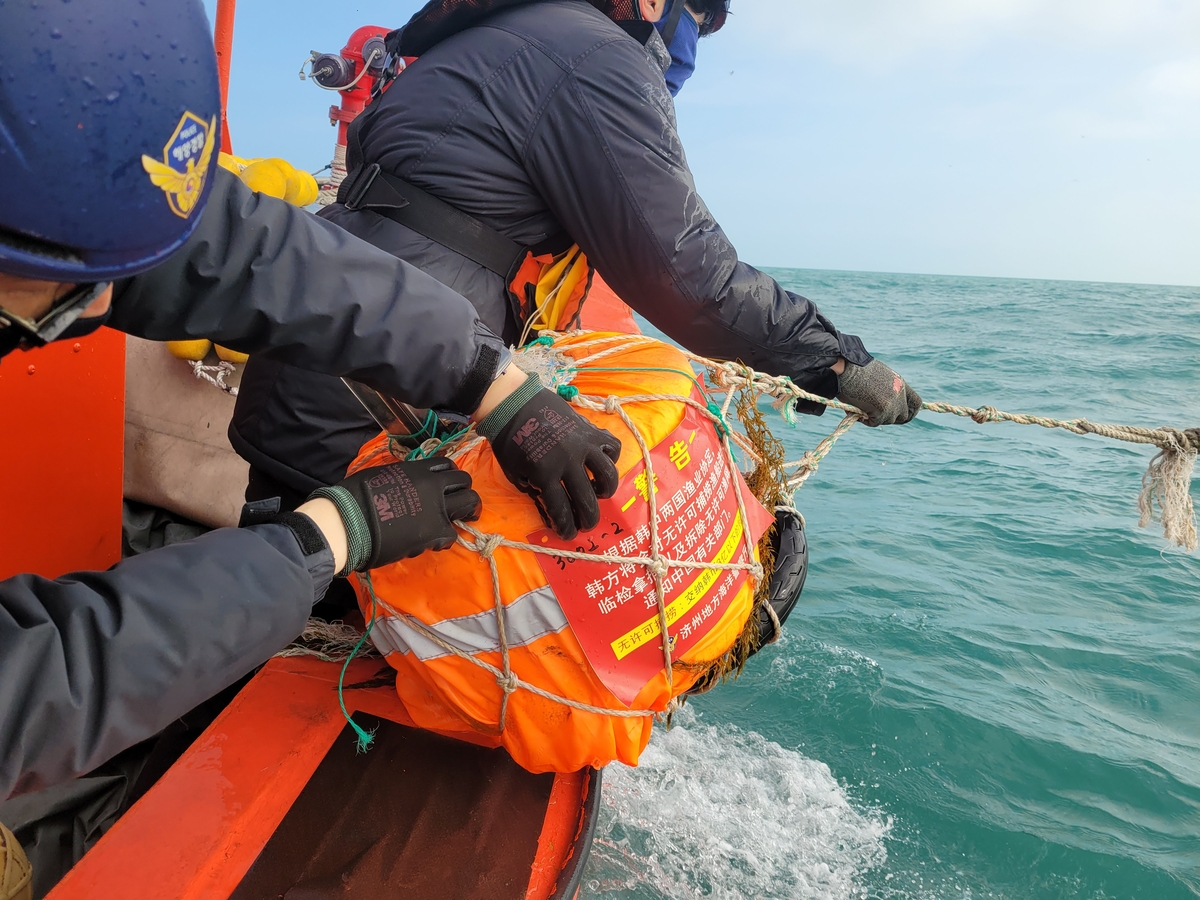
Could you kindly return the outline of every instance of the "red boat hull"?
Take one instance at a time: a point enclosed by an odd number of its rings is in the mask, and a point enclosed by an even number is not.
[[[358,660],[349,666],[344,694],[347,709],[367,728],[377,728],[375,747],[357,755],[353,736],[338,706],[337,681],[341,665],[306,658],[272,659],[171,769],[68,874],[49,896],[54,900],[169,898],[256,898],[284,896],[294,889],[307,898],[401,897],[536,900],[574,897],[592,836],[600,789],[600,772],[591,770],[565,775],[534,775],[520,768],[502,751],[465,744],[411,728],[391,683],[394,673],[379,660]]]

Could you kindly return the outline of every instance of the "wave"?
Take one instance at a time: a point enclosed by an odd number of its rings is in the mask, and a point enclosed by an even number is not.
[[[706,725],[685,709],[682,724],[657,732],[636,769],[614,764],[605,771],[603,811],[582,897],[629,898],[803,898],[807,900],[848,900],[868,896],[862,876],[887,862],[886,840],[892,821],[873,810],[856,808],[827,765],[732,725]]]

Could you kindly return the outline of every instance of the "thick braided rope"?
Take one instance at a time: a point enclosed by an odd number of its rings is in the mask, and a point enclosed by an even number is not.
[[[665,579],[671,568],[747,571],[755,585],[763,576],[762,566],[754,560],[754,544],[747,526],[744,537],[749,563],[723,563],[668,559],[662,556],[658,525],[659,513],[649,446],[624,409],[624,404],[666,401],[687,403],[717,426],[743,525],[749,522],[733,449],[734,443],[756,461],[760,458],[750,443],[725,425],[736,392],[747,389],[776,400],[789,419],[793,400],[803,399],[841,410],[846,414],[835,429],[799,459],[784,464],[784,488],[792,495],[811,477],[836,443],[854,424],[867,418],[862,411],[839,400],[821,397],[799,388],[789,378],[769,376],[737,363],[723,363],[688,354],[690,360],[703,368],[716,388],[727,393],[719,413],[690,397],[665,394],[601,397],[578,394],[570,401],[576,406],[619,416],[636,439],[644,461],[650,514],[650,555],[634,557],[552,549],[478,531],[467,523],[456,523],[461,532],[457,542],[488,560],[502,667],[493,666],[448,641],[415,616],[382,604],[394,615],[440,648],[492,674],[502,691],[498,730],[505,730],[509,697],[517,690],[525,690],[543,698],[586,713],[628,718],[656,716],[654,711],[599,707],[563,697],[521,680],[512,670],[499,576],[494,554],[499,547],[563,558],[644,567],[653,579],[667,682],[672,685],[672,665],[665,599]],[[1091,434],[1132,443],[1156,445],[1160,448],[1143,479],[1143,490],[1139,502],[1143,527],[1150,521],[1155,503],[1159,506],[1167,539],[1193,550],[1197,544],[1193,505],[1189,491],[1191,473],[1200,447],[1200,429],[1149,428],[1092,423],[1085,419],[1060,420],[1047,417],[1003,412],[991,407],[974,408],[926,401],[923,410],[970,418],[979,423],[1008,421],[1012,423],[1062,429],[1080,435]],[[574,344],[573,349],[610,345],[590,355],[573,359],[574,369],[653,340],[642,336],[612,335]],[[472,432],[463,436],[456,445],[442,448],[453,459],[482,440]],[[380,603],[368,574],[363,580],[372,599]],[[776,613],[767,605],[778,638],[780,626]],[[778,506],[798,515],[793,503]]]
[[[1157,446],[1160,451],[1149,464],[1138,500],[1141,528],[1152,522],[1157,505],[1165,539],[1176,545],[1192,551],[1200,545],[1195,520],[1194,504],[1190,494],[1190,483],[1200,449],[1200,428],[1145,427],[1091,422],[1085,418],[1065,419],[1002,411],[990,406],[975,408],[940,402],[923,402],[922,410],[969,418],[979,424],[1002,422],[1065,430],[1076,435],[1093,435],[1130,443]],[[799,460],[786,463],[788,489],[794,493],[816,470],[818,464],[830,451],[834,443],[856,423],[866,418],[862,411],[841,401],[822,397],[799,388],[789,378],[765,375],[736,363],[720,363],[688,353],[689,359],[705,368],[716,385],[731,395],[737,390],[750,389],[771,397],[782,404],[784,415],[789,417],[791,401],[802,399],[843,411],[847,414],[835,430]]]
[[[207,365],[200,361],[190,360],[189,364],[192,368],[194,376],[200,380],[206,381],[228,394],[234,397],[238,396],[238,387],[227,383],[225,379],[236,372],[236,365],[223,360],[216,365]]]

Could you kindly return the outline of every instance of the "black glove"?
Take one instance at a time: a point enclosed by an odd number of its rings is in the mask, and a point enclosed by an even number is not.
[[[838,389],[837,398],[860,409],[867,414],[866,425],[873,426],[907,423],[916,416],[922,405],[921,397],[896,373],[878,360],[873,360],[864,367],[847,362],[844,371],[838,378]]]
[[[615,464],[621,449],[620,441],[612,434],[591,424],[555,393],[542,388],[537,375],[531,375],[524,385],[493,410],[478,426],[480,433],[489,439],[498,462],[508,478],[516,487],[533,498],[545,522],[563,539],[573,538],[579,530],[589,531],[599,523],[598,498],[612,497],[618,487],[619,479]]]
[[[394,463],[362,470],[334,486],[319,489],[310,496],[327,498],[335,504],[346,527],[349,551],[346,567],[341,574],[351,571],[364,571],[418,555],[427,550],[443,550],[454,544],[457,534],[451,522],[475,520],[479,514],[481,499],[471,487],[471,477],[446,458],[431,458]]]

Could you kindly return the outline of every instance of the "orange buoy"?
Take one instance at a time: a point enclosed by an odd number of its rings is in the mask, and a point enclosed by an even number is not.
[[[396,689],[406,710],[418,727],[503,747],[528,770],[568,772],[617,760],[634,766],[649,739],[653,718],[718,662],[739,638],[753,609],[758,568],[755,545],[774,518],[758,504],[733,464],[684,354],[669,345],[642,336],[582,334],[564,337],[517,360],[570,397],[585,416],[622,440],[617,494],[601,503],[601,525],[566,544],[545,527],[532,501],[507,480],[485,440],[469,440],[450,454],[472,477],[484,511],[454,548],[383,567],[358,580],[359,597],[375,643],[398,673]],[[386,434],[365,445],[352,471],[394,459]],[[663,635],[665,621],[671,665],[668,673]]]

